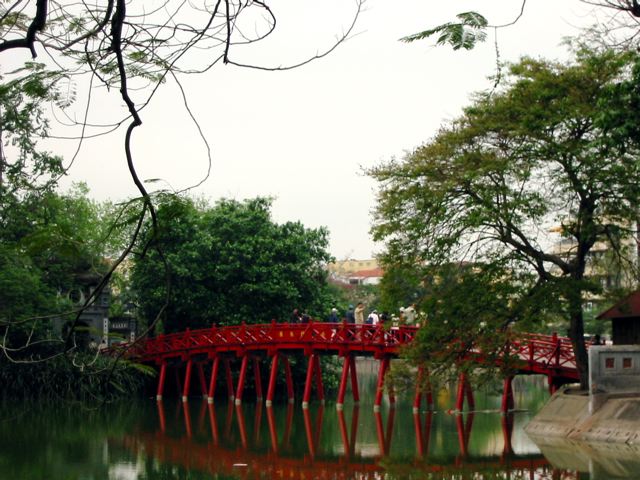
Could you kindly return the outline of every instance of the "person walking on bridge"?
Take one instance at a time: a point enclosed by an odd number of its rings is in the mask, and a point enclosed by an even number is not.
[[[295,309],[294,309],[291,315],[289,323],[293,324],[300,323],[301,323],[302,317],[297,308]]]
[[[364,324],[364,312],[365,308],[363,303],[359,302],[356,307],[354,312],[355,322],[358,326]]]
[[[348,311],[346,313],[346,319],[347,323],[355,323],[354,307],[350,303]]]

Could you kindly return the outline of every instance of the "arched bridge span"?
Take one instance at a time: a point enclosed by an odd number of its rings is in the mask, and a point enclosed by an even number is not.
[[[414,340],[419,327],[402,326],[389,329],[381,325],[359,325],[342,323],[311,322],[304,324],[281,324],[277,323],[218,327],[187,331],[143,339],[127,347],[127,357],[133,360],[158,366],[160,371],[156,398],[161,399],[164,394],[166,378],[169,370],[174,369],[177,384],[185,402],[189,394],[194,366],[197,373],[202,393],[212,403],[221,365],[224,370],[229,395],[237,404],[241,404],[248,369],[251,363],[254,372],[256,394],[260,402],[263,396],[260,366],[265,357],[271,363],[266,398],[267,405],[273,403],[279,364],[283,364],[288,400],[293,403],[293,383],[288,355],[295,352],[302,352],[307,359],[307,370],[302,407],[308,407],[314,382],[319,401],[324,401],[320,356],[325,355],[337,355],[342,358],[342,371],[336,406],[340,409],[344,403],[347,387],[350,382],[354,401],[359,401],[355,356],[372,356],[379,361],[378,380],[374,408],[379,408],[382,400],[384,379],[392,358],[397,357],[402,349]],[[552,390],[563,384],[574,382],[579,379],[572,347],[569,339],[554,335],[518,334],[509,339],[509,354],[516,359],[515,374],[541,374],[547,376]],[[465,398],[473,408],[473,395],[467,379],[460,374],[456,410],[462,410]],[[513,408],[512,377],[507,377],[504,382],[502,409],[506,411]],[[430,392],[421,391],[418,380],[413,409],[419,409],[423,395],[430,404]],[[241,360],[239,379],[234,383],[229,360],[236,357]],[[478,350],[469,353],[481,365],[489,361]],[[206,378],[204,366],[211,363],[209,378]],[[185,374],[181,379],[177,367],[184,367]],[[389,399],[392,405],[395,401],[393,392],[389,392]]]

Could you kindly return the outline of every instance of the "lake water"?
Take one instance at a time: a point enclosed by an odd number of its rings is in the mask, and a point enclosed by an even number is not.
[[[195,396],[186,404],[170,399],[157,403],[151,399],[123,401],[93,410],[77,403],[53,407],[40,404],[3,404],[0,419],[0,479],[41,480],[47,479],[82,480],[254,479],[498,479],[535,479],[640,478],[640,466],[637,476],[629,476],[629,459],[619,474],[589,472],[570,458],[577,449],[570,446],[563,457],[570,460],[552,465],[521,429],[548,398],[543,378],[517,378],[515,384],[515,402],[518,412],[505,416],[496,411],[500,405],[500,393],[476,392],[476,413],[460,415],[452,414],[453,394],[443,389],[435,397],[435,412],[412,413],[410,395],[399,399],[395,409],[385,404],[381,412],[373,413],[371,380],[365,378],[362,385],[360,407],[347,402],[342,413],[331,402],[323,406],[313,402],[307,411],[297,402],[293,405],[277,404],[270,408],[247,402],[239,407],[225,401],[210,405]]]

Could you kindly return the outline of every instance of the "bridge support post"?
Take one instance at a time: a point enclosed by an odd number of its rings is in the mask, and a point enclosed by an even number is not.
[[[424,367],[419,367],[418,372],[415,392],[413,406],[413,414],[419,413],[421,404],[423,392],[422,384],[424,380]]]
[[[456,400],[455,411],[462,412],[464,405],[464,398],[466,382],[466,376],[463,372],[459,374],[458,382]],[[458,432],[460,436],[460,432],[458,431]]]
[[[242,397],[246,376],[248,365],[249,355],[245,353],[245,354],[242,358],[241,365],[236,392],[235,401],[236,406],[242,404]]]
[[[549,374],[547,378],[548,382],[549,390],[550,395],[552,395],[563,385],[551,374]]]
[[[377,382],[375,399],[374,402],[374,411],[379,411],[381,406],[383,394],[384,394],[384,379],[387,371],[389,367],[390,361],[389,357],[385,356],[380,362]]]
[[[309,357],[308,362],[306,377],[305,386],[303,397],[302,406],[303,409],[307,409],[308,407],[311,395],[312,382],[313,378],[315,363],[316,354],[312,353]]]
[[[198,373],[201,391],[203,398],[207,398],[207,392],[208,392],[206,383],[205,376],[202,363],[198,361],[197,365],[198,369]]]
[[[318,399],[323,406],[325,402],[325,396],[322,378],[321,366],[320,365],[320,358],[317,354],[314,356],[315,368],[314,366],[316,381],[316,387]]]
[[[193,360],[189,359],[187,362],[185,376],[185,380],[182,395],[182,402],[187,402],[190,388],[191,377],[192,375]]]
[[[177,391],[177,395],[180,397],[182,394],[182,382],[180,378],[180,370],[179,366],[177,366],[173,368],[175,383]]]
[[[513,377],[509,376],[504,379],[503,388],[503,392],[501,406],[501,411],[504,415],[514,408],[514,404],[513,389],[512,385]]]
[[[256,401],[261,403],[263,398],[262,379],[261,377],[260,362],[259,358],[255,357],[254,356],[253,363],[254,377],[255,381],[256,397]]]
[[[270,374],[268,387],[266,401],[266,406],[271,408],[275,392],[276,380],[277,378],[278,360],[279,355],[276,352],[272,357]]]
[[[473,410],[475,406],[475,403],[471,386],[465,373],[462,371],[459,375],[458,384],[456,404],[456,409],[459,413],[463,410],[465,397],[466,397],[469,409]]]
[[[352,394],[355,405],[359,405],[359,396],[358,381],[356,367],[355,358],[353,355],[349,355],[349,368],[351,376],[351,380]]]
[[[220,357],[216,355],[213,361],[211,374],[208,391],[207,398],[207,402],[211,404],[214,402],[214,398],[218,374],[219,369]]]
[[[290,364],[286,355],[283,360],[285,371],[287,390],[288,402],[293,405],[294,402],[294,393],[293,382]]]
[[[228,396],[230,401],[234,401],[234,390],[232,374],[229,359],[225,357],[224,360],[225,371],[227,387]]]
[[[336,409],[342,410],[344,403],[344,399],[345,397],[350,364],[350,355],[348,354],[344,356],[342,373],[338,392],[338,396],[336,404]]]
[[[161,401],[163,397],[166,377],[167,364],[164,360],[161,365],[160,370],[159,379],[157,389],[157,393],[156,400]]]

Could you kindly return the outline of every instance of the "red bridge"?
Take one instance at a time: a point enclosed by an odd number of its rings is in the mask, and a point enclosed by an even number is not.
[[[318,400],[324,402],[325,396],[322,379],[320,357],[324,355],[337,355],[344,359],[337,399],[337,409],[342,408],[350,378],[353,401],[359,401],[355,356],[372,356],[380,361],[374,408],[379,410],[382,400],[385,375],[392,359],[397,357],[403,347],[410,344],[416,336],[418,327],[401,326],[389,329],[382,326],[311,322],[306,324],[279,324],[274,322],[267,324],[215,327],[147,338],[127,346],[126,357],[139,362],[157,365],[160,371],[156,397],[162,400],[168,371],[173,370],[178,390],[186,402],[190,392],[193,369],[196,368],[202,394],[213,402],[221,363],[224,368],[228,395],[237,404],[241,404],[249,365],[253,367],[257,400],[262,402],[263,394],[260,366],[263,359],[270,361],[270,371],[266,400],[267,407],[272,404],[275,392],[279,363],[283,363],[288,401],[293,404],[294,394],[293,382],[288,355],[302,352],[307,359],[307,370],[302,407],[307,408],[311,398],[312,387],[315,382]],[[568,338],[535,334],[520,334],[509,341],[509,354],[515,361],[515,374],[541,374],[547,376],[552,391],[562,384],[577,382],[578,376],[573,349]],[[470,409],[474,407],[473,393],[466,377],[462,373],[459,378],[456,410],[461,411],[466,397]],[[502,408],[505,412],[513,408],[512,375],[504,379]],[[431,392],[425,390],[418,380],[414,400],[414,410],[419,410],[423,395],[431,405]],[[233,358],[240,358],[240,372],[235,386],[230,364]],[[482,352],[470,352],[482,363]],[[389,391],[390,404],[395,403],[395,394]],[[211,363],[209,378],[205,376],[205,367]],[[423,373],[420,369],[416,374],[421,378]],[[184,377],[179,375],[184,366]]]

